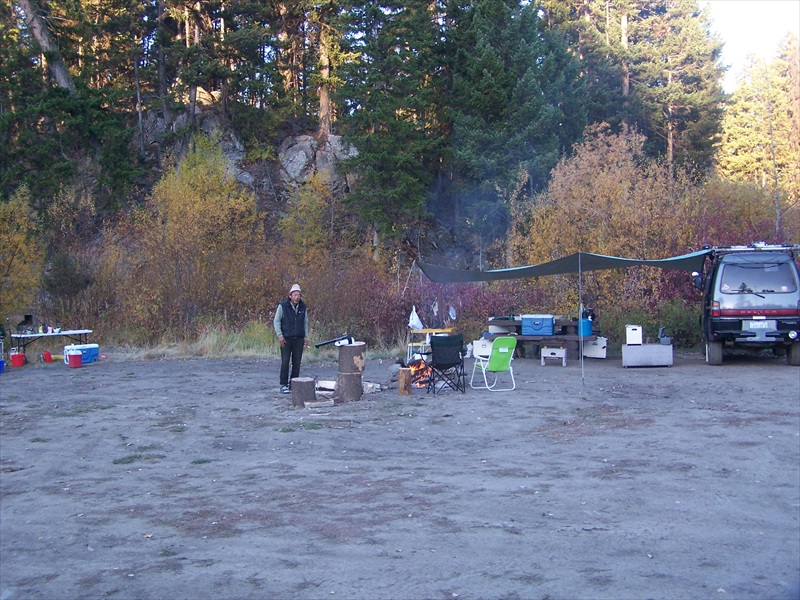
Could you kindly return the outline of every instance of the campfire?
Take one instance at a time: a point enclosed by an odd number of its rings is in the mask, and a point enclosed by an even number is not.
[[[428,386],[429,381],[432,371],[423,358],[414,358],[407,364],[411,372],[411,380],[413,385],[420,388],[424,388]]]

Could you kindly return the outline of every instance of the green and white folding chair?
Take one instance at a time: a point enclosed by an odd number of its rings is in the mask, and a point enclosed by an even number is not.
[[[511,336],[496,337],[492,344],[491,353],[487,356],[476,355],[470,385],[474,389],[481,389],[485,388],[491,391],[510,391],[516,388],[512,365],[513,357],[517,342],[516,338]],[[496,388],[500,374],[507,371],[510,375],[512,387]],[[475,376],[478,369],[480,369],[484,384],[480,384],[480,378],[477,385],[474,384]],[[494,374],[494,381],[489,385],[487,373]]]

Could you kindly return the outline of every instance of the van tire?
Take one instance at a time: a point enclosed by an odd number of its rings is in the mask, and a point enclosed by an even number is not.
[[[787,359],[787,363],[791,366],[800,366],[800,342],[793,342],[788,348],[786,353]]]
[[[706,360],[707,364],[716,366],[723,364],[723,346],[722,342],[706,342]]]

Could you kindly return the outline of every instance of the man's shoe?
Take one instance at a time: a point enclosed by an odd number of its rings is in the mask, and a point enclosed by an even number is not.
[[[281,386],[281,393],[285,394],[289,394],[291,390],[290,389],[288,385],[283,385],[285,386]]]

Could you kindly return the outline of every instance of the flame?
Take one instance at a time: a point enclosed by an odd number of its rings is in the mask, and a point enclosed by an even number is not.
[[[412,384],[419,388],[424,388],[428,386],[429,381],[432,370],[425,362],[423,359],[420,359],[409,362],[408,367],[410,369],[411,373]]]

